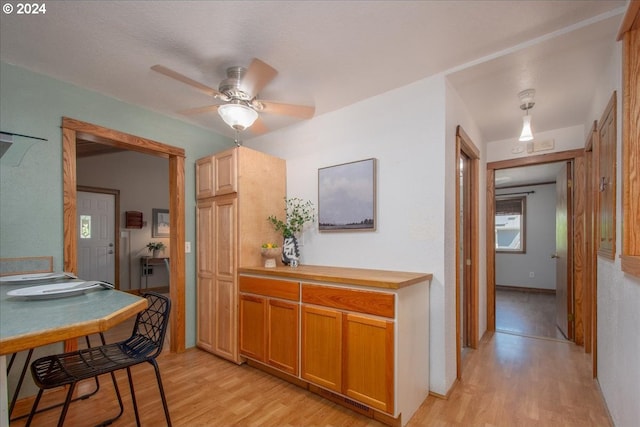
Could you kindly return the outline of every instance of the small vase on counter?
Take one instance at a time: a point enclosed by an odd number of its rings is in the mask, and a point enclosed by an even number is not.
[[[289,237],[284,238],[282,255],[281,259],[282,259],[283,264],[288,265],[292,267],[297,267],[299,261],[300,255],[297,238],[294,236]]]

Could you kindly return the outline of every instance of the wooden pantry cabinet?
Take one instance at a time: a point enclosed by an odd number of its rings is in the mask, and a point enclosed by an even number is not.
[[[244,147],[236,147],[196,161],[197,235],[196,249],[197,259],[197,324],[196,345],[202,349],[237,363],[242,363],[238,348],[238,265],[261,265],[260,247],[262,243],[278,241],[279,236],[268,223],[267,218],[270,214],[282,215],[286,190],[286,166],[284,160]]]
[[[405,425],[428,394],[429,372],[428,340],[429,286],[430,274],[301,265],[297,269],[284,266],[275,268],[240,267],[240,351],[253,365],[278,375],[338,403],[390,425]],[[282,311],[274,316],[273,306]],[[275,347],[279,351],[277,357],[271,353]]]

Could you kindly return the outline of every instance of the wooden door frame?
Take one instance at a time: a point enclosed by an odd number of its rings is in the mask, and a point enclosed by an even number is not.
[[[582,311],[582,300],[591,299],[591,295],[585,293],[591,291],[584,286],[585,275],[584,268],[585,252],[584,211],[585,207],[584,198],[586,191],[586,181],[584,163],[584,148],[565,151],[505,160],[487,163],[486,186],[486,238],[487,324],[487,331],[495,331],[495,237],[494,233],[495,225],[495,171],[502,169],[535,165],[564,161],[573,161],[577,174],[574,174],[572,189],[574,199],[583,200],[574,204],[573,218],[574,232],[572,236],[573,257],[572,266],[574,285],[574,301],[579,294],[581,300],[574,304],[575,325],[579,325],[585,322],[592,322],[590,314]],[[582,345],[580,335],[576,336],[576,344]],[[582,229],[575,228],[576,223],[581,224]],[[589,318],[584,317],[588,314]]]
[[[170,352],[182,352],[185,348],[185,172],[185,156],[184,149],[69,118],[62,117],[63,196],[64,270],[77,273],[77,237],[78,231],[76,226],[77,208],[76,136],[80,134],[83,139],[87,139],[118,148],[166,158],[169,160],[169,192],[170,226],[172,231],[170,237],[170,296],[173,307],[170,323]]]
[[[118,290],[120,286],[120,276],[119,278],[120,270],[120,240],[118,236],[120,227],[120,217],[118,214],[120,211],[120,191],[117,189],[113,189],[89,186],[77,185],[77,191],[114,195],[114,236],[113,234],[114,242],[114,284]]]
[[[455,248],[456,282],[456,326],[457,378],[461,379],[462,372],[461,359],[461,342],[460,283],[460,248],[461,244],[460,233],[460,222],[458,217],[460,210],[460,159],[463,153],[469,160],[470,169],[468,174],[471,178],[470,199],[470,224],[471,232],[469,236],[464,237],[468,239],[471,250],[471,267],[468,272],[471,282],[471,288],[468,300],[464,302],[469,306],[470,348],[477,348],[478,340],[478,294],[479,270],[478,266],[479,240],[479,188],[480,152],[460,125],[456,127],[456,154],[455,205],[456,219],[455,224],[456,243]]]
[[[585,298],[584,311],[586,316],[591,315],[591,322],[585,322],[585,352],[592,353],[592,368],[593,378],[597,377],[597,262],[597,232],[596,203],[598,195],[598,180],[595,172],[597,155],[594,150],[598,143],[598,124],[595,120],[585,143],[585,166],[587,179],[586,183],[585,212],[585,255],[585,294],[590,298]]]

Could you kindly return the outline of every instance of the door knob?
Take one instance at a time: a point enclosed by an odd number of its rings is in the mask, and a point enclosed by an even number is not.
[[[553,259],[556,258],[554,259],[559,259],[560,257],[556,254],[558,253],[555,253],[551,255],[552,260]]]

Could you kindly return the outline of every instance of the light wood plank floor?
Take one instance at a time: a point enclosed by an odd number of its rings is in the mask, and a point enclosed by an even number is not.
[[[573,344],[500,333],[486,335],[477,350],[473,350],[466,358],[462,381],[455,387],[448,400],[429,397],[410,421],[409,426],[611,426],[596,384],[591,378],[590,357]],[[334,404],[311,393],[246,365],[238,366],[196,349],[190,349],[181,354],[162,353],[159,361],[174,426],[383,426],[377,422]],[[106,376],[98,396],[71,404],[66,425],[77,427],[93,425],[118,412],[112,385]],[[144,365],[133,368],[133,375],[143,426],[160,426],[165,424],[152,366]],[[135,425],[125,373],[119,373],[118,380],[125,402],[125,414],[113,425],[118,426]],[[59,409],[37,415],[33,426],[56,426]],[[31,402],[27,398],[19,403],[16,414],[28,411]],[[60,401],[62,394],[57,391],[44,394],[47,401]],[[10,425],[23,427],[24,419]],[[88,383],[81,386],[88,390],[92,385]]]
[[[523,290],[502,289],[496,288],[496,330],[506,332],[537,337],[543,337],[564,340],[566,339],[556,325],[556,298],[555,294]]]

